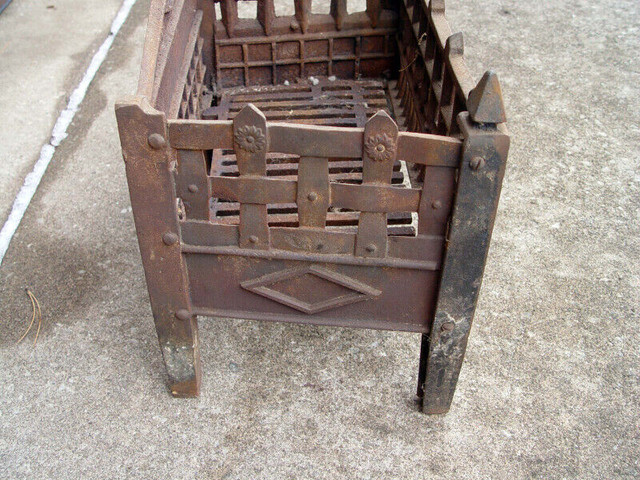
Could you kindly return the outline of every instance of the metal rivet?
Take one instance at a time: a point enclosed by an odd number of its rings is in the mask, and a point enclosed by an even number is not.
[[[167,233],[163,234],[162,239],[165,244],[169,246],[174,244],[179,240],[178,235],[172,232],[165,232]]]
[[[148,138],[148,142],[151,148],[158,150],[163,148],[166,146],[166,142],[165,138],[161,135],[157,133],[152,133]]]
[[[469,164],[471,169],[474,170],[478,170],[484,167],[485,163],[485,159],[484,158],[479,156],[476,156],[471,159]]]
[[[193,193],[197,193],[199,189],[198,190],[198,186],[194,184],[190,184],[188,187],[189,192]]]
[[[439,209],[443,206],[442,205],[441,201],[437,200],[436,200],[432,202],[432,208],[435,209]]]
[[[454,324],[453,322],[444,322],[441,327],[441,331],[445,332],[449,332],[453,330],[455,325]]]
[[[296,20],[292,20],[290,24],[290,29],[293,31],[295,31],[299,29],[299,25],[297,21]]]
[[[178,395],[178,391],[174,390],[173,390],[170,392],[174,395]]]
[[[179,309],[175,314],[176,318],[182,321],[186,321],[190,319],[192,315],[188,310],[184,309]]]
[[[249,238],[249,242],[254,243],[254,244],[258,242],[258,237],[254,235],[251,235]]]
[[[366,246],[366,251],[370,253],[374,253],[377,249],[376,245],[372,244],[370,244]]]
[[[316,192],[311,192],[307,195],[307,199],[312,202],[314,202],[316,199],[317,201],[318,196]]]

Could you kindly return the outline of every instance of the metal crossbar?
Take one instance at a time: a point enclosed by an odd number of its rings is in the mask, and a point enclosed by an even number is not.
[[[438,165],[453,168],[455,164],[446,160],[448,149],[452,157],[458,157],[460,141],[399,132],[397,124],[382,110],[368,120],[363,128],[326,128],[314,126],[300,126],[267,122],[265,115],[252,104],[248,104],[230,121],[205,122],[207,129],[200,132],[190,129],[187,144],[196,146],[200,143],[193,135],[214,142],[200,147],[215,149],[220,148],[235,152],[238,176],[206,175],[206,166],[201,151],[178,149],[179,167],[184,174],[205,179],[206,185],[193,190],[202,188],[203,194],[188,203],[189,218],[208,219],[208,198],[213,197],[236,203],[239,212],[238,245],[242,248],[267,250],[271,248],[268,204],[296,204],[298,217],[297,226],[301,228],[324,229],[327,225],[329,207],[356,211],[357,230],[353,254],[362,257],[386,257],[388,249],[387,216],[403,212],[418,212],[425,207],[421,189],[394,187],[391,182],[394,167],[400,154],[409,156],[405,160],[421,163],[430,151],[438,153]],[[348,184],[331,181],[329,173],[329,157],[362,158],[362,184]],[[299,156],[296,174],[292,179],[268,177],[267,153],[273,151]],[[169,124],[170,140],[174,147],[181,146],[184,125],[203,126],[203,122],[176,121]]]

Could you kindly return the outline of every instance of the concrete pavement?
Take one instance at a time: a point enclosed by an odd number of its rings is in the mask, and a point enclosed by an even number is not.
[[[140,0],[123,28],[32,203],[0,269],[0,478],[355,479],[640,478],[640,335],[638,328],[640,297],[640,59],[640,5],[634,0],[560,0],[550,3],[509,0],[448,1],[448,17],[455,31],[464,31],[467,62],[478,80],[486,67],[497,71],[501,81],[513,140],[488,266],[454,405],[447,416],[429,417],[419,413],[412,403],[420,338],[410,334],[272,324],[224,319],[201,319],[203,389],[197,401],[170,398],[153,326],[135,236],[113,112],[116,97],[135,91],[148,2]],[[86,65],[86,54],[101,34],[76,47],[79,55],[44,83],[36,67],[21,77],[0,73],[0,91],[25,92],[29,97],[12,104],[14,95],[0,94],[0,108],[28,120],[23,111],[47,94],[47,119],[36,130],[19,120],[5,122],[0,143],[0,155],[11,178],[4,178],[2,205],[5,211],[21,181],[47,136],[61,104],[59,92],[68,92]],[[14,2],[0,18],[0,38],[14,27],[25,58],[40,58],[43,42],[32,41],[27,33],[43,31],[43,2]],[[29,286],[43,305],[44,323],[36,348],[28,341],[15,345],[32,314],[24,288]],[[69,19],[94,15],[85,8],[59,20],[54,32],[84,36]],[[120,2],[91,2],[110,11],[99,15],[104,35]],[[57,69],[55,51],[37,61],[43,72]],[[19,27],[20,18],[30,18],[31,28]]]
[[[4,224],[14,198],[36,159],[44,142],[49,139],[53,123],[66,104],[69,94],[78,82],[89,63],[94,52],[107,35],[112,20],[121,3],[121,0],[108,0],[91,3],[91,8],[86,8],[87,2],[79,0],[52,1],[34,0],[21,0],[11,4],[0,17],[0,103],[4,116],[4,127],[0,129],[0,151],[3,155],[0,170],[0,222]]]

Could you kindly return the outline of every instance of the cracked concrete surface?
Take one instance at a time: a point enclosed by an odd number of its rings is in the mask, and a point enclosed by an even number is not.
[[[448,415],[429,417],[418,412],[412,402],[419,350],[419,335],[203,318],[200,327],[204,376],[201,398],[193,400],[172,399],[167,391],[138,253],[113,111],[116,98],[135,90],[148,3],[140,0],[122,30],[43,181],[0,269],[0,454],[0,478],[205,478],[209,479],[498,478],[640,478],[640,353],[638,328],[640,297],[640,57],[640,5],[636,0],[527,2],[512,0],[448,1],[448,18],[455,31],[464,31],[467,62],[477,80],[488,67],[498,72],[505,97],[512,146],[481,297],[453,407]],[[18,76],[0,41],[0,103],[3,112],[12,112],[1,131],[0,154],[4,162],[2,209],[46,140],[60,104],[58,92],[67,91],[86,65],[86,52],[103,38],[119,2],[91,2],[105,12],[72,9],[55,23],[52,35],[71,35],[67,45],[41,57],[44,46],[27,33],[43,31],[46,2],[14,2],[0,18],[0,38],[10,38],[37,67]],[[30,287],[43,305],[44,325],[35,349],[28,340],[16,346],[32,312],[23,288]],[[70,20],[94,15],[103,17],[93,37]],[[20,121],[29,106],[41,114],[37,133]],[[8,92],[21,90],[27,96],[16,105]],[[31,29],[15,25],[30,17]],[[37,72],[53,72],[47,81]]]

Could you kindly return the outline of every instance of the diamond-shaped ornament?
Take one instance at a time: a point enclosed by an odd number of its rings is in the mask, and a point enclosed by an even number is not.
[[[290,268],[242,282],[240,287],[279,303],[308,314],[312,314],[358,302],[374,298],[380,295],[381,291],[370,286],[360,281],[318,266],[307,266],[309,267]]]

